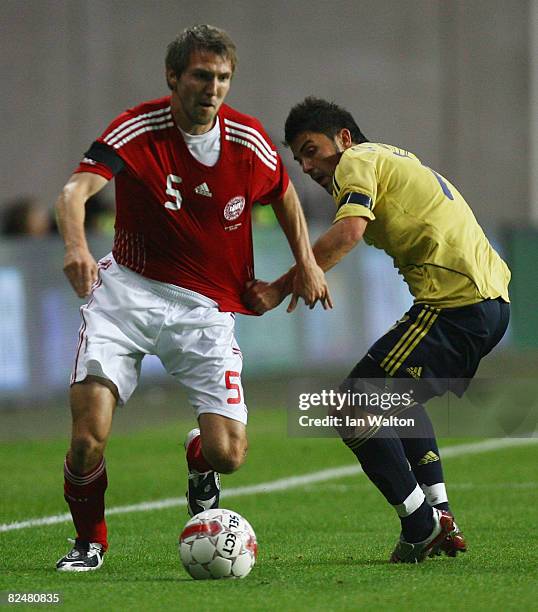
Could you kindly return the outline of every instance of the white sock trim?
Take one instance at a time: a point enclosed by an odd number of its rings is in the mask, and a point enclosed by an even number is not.
[[[444,503],[448,502],[448,499],[446,491],[445,482],[441,483],[437,483],[432,485],[421,485],[422,489],[429,504],[432,506],[436,505],[440,503]]]
[[[405,500],[401,504],[393,505],[400,518],[407,517],[417,510],[421,506],[425,499],[424,493],[418,483],[415,488]]]
[[[84,486],[89,484],[99,479],[106,470],[106,462],[103,456],[101,460],[98,464],[92,471],[84,475],[74,474],[69,468],[67,462],[67,457],[64,461],[64,475],[66,480],[75,485]]]

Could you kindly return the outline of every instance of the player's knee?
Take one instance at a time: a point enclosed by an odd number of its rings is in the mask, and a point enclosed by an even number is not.
[[[106,440],[100,439],[89,433],[84,434],[79,434],[72,439],[69,454],[69,462],[73,470],[78,473],[84,473],[91,470],[100,460],[104,453]]]
[[[247,450],[247,443],[246,439],[235,439],[216,445],[205,446],[202,441],[204,455],[212,467],[220,473],[229,474],[237,470],[245,461]]]
[[[244,462],[248,446],[245,425],[239,422],[217,414],[209,413],[204,413],[199,416],[199,420],[202,442],[202,453],[207,461],[215,471],[227,474],[236,471]]]

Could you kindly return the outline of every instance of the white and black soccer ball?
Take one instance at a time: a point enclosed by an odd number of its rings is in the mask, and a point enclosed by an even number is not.
[[[244,578],[249,574],[256,561],[257,551],[257,544],[255,532],[247,520],[236,512],[227,509],[217,508],[199,513],[187,522],[179,538],[179,551],[181,560],[187,572],[195,579]]]

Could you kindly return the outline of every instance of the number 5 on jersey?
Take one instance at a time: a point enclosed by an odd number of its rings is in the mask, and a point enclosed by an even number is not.
[[[180,192],[177,187],[182,181],[181,177],[176,175],[170,174],[167,177],[167,185],[166,194],[173,197],[175,201],[166,201],[164,204],[165,208],[171,210],[176,211],[180,210],[182,201],[182,197]]]
[[[240,379],[240,373],[233,371],[225,371],[225,378],[226,388],[230,390],[234,391],[234,394],[227,398],[227,404],[237,404],[241,403],[241,389],[240,385],[232,381],[232,378]]]

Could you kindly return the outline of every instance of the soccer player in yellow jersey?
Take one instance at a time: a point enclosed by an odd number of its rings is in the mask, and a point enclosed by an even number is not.
[[[333,196],[337,210],[332,227],[319,238],[313,248],[318,263],[325,272],[338,263],[361,239],[390,255],[414,297],[414,304],[401,320],[373,345],[343,382],[342,389],[361,389],[374,381],[413,384],[417,401],[404,414],[416,422],[412,431],[395,425],[384,425],[353,433],[339,432],[346,444],[354,452],[366,474],[395,509],[401,521],[401,536],[390,558],[391,562],[418,562],[435,553],[444,552],[451,557],[466,550],[466,543],[449,507],[438,448],[432,425],[422,403],[449,390],[461,395],[475,373],[481,358],[491,351],[505,333],[509,318],[509,269],[490,244],[463,197],[450,182],[411,153],[397,147],[367,141],[350,113],[335,104],[311,97],[293,107],[286,121],[285,138],[302,170]],[[247,297],[259,314],[276,306],[290,293],[294,268],[273,283],[254,282]],[[287,311],[296,307],[293,299]]]

